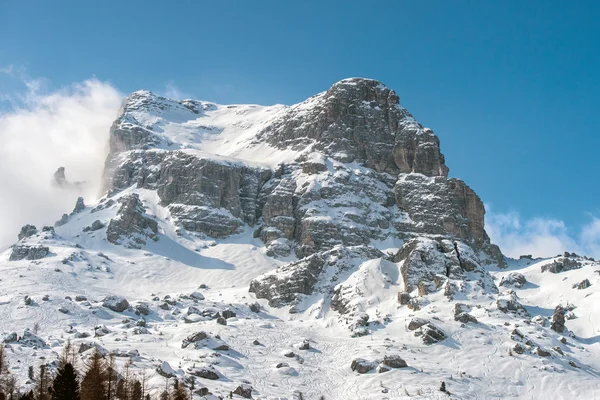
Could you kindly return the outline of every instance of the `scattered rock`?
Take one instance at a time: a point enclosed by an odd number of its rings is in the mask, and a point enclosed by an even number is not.
[[[429,320],[421,318],[415,317],[408,322],[407,329],[411,331],[417,330],[417,329],[426,324],[429,323]]]
[[[398,302],[402,305],[408,305],[410,301],[411,297],[409,293],[407,292],[399,292],[398,295]]]
[[[244,398],[248,398],[248,399],[252,398],[252,388],[250,385],[246,384],[242,384],[237,387],[233,392],[233,394],[235,394]]]
[[[578,289],[580,290],[585,289],[590,287],[591,285],[590,281],[587,279],[585,279],[578,283],[577,283],[572,286],[574,289]]]
[[[182,348],[186,348],[191,344],[197,343],[196,342],[204,340],[208,338],[208,336],[205,332],[201,331],[190,335],[185,339],[183,340],[182,344]]]
[[[191,370],[190,373],[191,375],[211,380],[218,380],[219,376],[217,372],[213,369],[211,368],[203,367],[201,368],[196,368]]]
[[[561,333],[565,331],[565,316],[566,310],[560,305],[555,308],[552,318],[551,325],[551,329],[558,333]]]
[[[391,368],[404,368],[408,366],[405,360],[403,359],[398,355],[385,355],[382,363],[386,365]]]
[[[201,293],[196,291],[190,294],[191,297],[197,300],[205,300],[205,296]]]
[[[534,351],[537,355],[544,357],[548,357],[552,354],[551,353],[538,346]]]
[[[522,288],[527,282],[527,281],[524,275],[520,273],[516,272],[512,272],[502,278],[500,282],[499,286],[510,287]]]
[[[128,301],[124,297],[118,296],[107,296],[103,301],[102,306],[108,308],[113,311],[118,312],[122,312],[128,309],[130,305]]]
[[[299,347],[299,350],[306,350],[310,349],[310,343],[309,341],[305,339]]]
[[[525,350],[521,344],[518,343],[513,346],[512,351],[513,351],[518,354],[523,354]]]
[[[430,345],[439,342],[443,340],[447,337],[445,333],[438,327],[431,323],[426,323],[428,324],[423,325],[415,331],[415,336],[421,337],[423,341],[426,345]]]
[[[377,363],[363,359],[359,358],[352,360],[351,366],[351,370],[363,374],[367,373],[372,370],[377,366]]]

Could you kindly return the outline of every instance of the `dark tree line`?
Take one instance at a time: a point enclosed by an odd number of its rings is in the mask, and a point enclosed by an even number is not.
[[[83,367],[78,369],[74,350],[68,342],[59,361],[57,370],[53,371],[46,365],[41,365],[36,376],[32,367],[29,368],[29,378],[35,381],[35,387],[27,393],[20,393],[16,378],[10,373],[4,347],[0,344],[0,400],[152,400],[147,392],[145,378],[139,379],[130,373],[131,362],[127,363],[121,372],[117,370],[113,354],[105,357],[96,349],[90,358]],[[187,387],[175,379],[172,389],[161,394],[160,399],[173,400],[190,400]]]

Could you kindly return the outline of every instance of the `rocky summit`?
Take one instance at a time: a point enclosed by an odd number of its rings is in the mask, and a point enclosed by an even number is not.
[[[599,351],[593,311],[597,298],[598,264],[591,258],[570,253],[547,259],[507,259],[485,232],[485,207],[473,188],[450,174],[437,136],[402,107],[399,94],[374,79],[352,78],[337,82],[327,90],[293,106],[224,105],[194,100],[177,101],[142,90],[127,96],[107,136],[110,150],[105,162],[103,194],[99,199],[76,199],[73,213],[47,217],[57,225],[38,228],[29,224],[15,234],[16,244],[0,255],[0,336],[20,383],[28,388],[27,366],[55,360],[67,341],[76,345],[84,362],[96,348],[122,357],[118,360],[148,378],[149,393],[158,396],[166,379],[176,378],[195,392],[195,398],[219,398],[304,399],[499,398],[593,398],[598,391]]]

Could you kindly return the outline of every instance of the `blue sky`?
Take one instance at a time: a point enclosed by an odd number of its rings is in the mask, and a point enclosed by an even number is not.
[[[225,103],[245,102],[265,104],[299,102],[345,77],[360,76],[378,79],[399,93],[402,104],[440,137],[451,175],[465,180],[497,214],[492,216],[505,232],[514,233],[516,241],[541,220],[550,233],[580,240],[582,231],[600,217],[597,153],[600,145],[598,111],[600,101],[600,4],[596,1],[393,1],[363,2],[341,1],[104,1],[100,2],[0,0],[0,70],[12,67],[12,73],[0,74],[0,95],[22,90],[23,80],[50,91],[95,77],[126,93],[143,88]]]

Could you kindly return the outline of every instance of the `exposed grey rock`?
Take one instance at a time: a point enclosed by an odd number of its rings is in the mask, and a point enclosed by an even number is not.
[[[534,351],[537,355],[544,357],[547,357],[551,356],[551,353],[543,348],[538,346]]]
[[[565,330],[565,317],[566,309],[560,305],[555,308],[552,318],[551,325],[551,329],[558,333],[563,333]]]
[[[376,372],[379,373],[389,372],[391,369],[390,367],[382,363],[383,364],[379,364],[376,369]]]
[[[430,345],[439,342],[443,340],[447,337],[445,333],[440,328],[435,325],[431,323],[428,323],[418,328],[415,332],[415,336],[420,337],[426,345]]]
[[[27,224],[22,227],[19,234],[18,235],[18,240],[22,240],[23,238],[30,237],[36,234],[37,232],[37,228],[33,225]]]
[[[56,221],[55,223],[55,227],[59,227],[65,225],[69,220],[69,215],[67,214],[63,214],[60,220]]]
[[[85,232],[92,231],[96,231],[101,229],[105,227],[104,222],[103,224],[100,220],[96,220],[91,224],[93,225],[84,228],[83,231]]]
[[[278,307],[294,303],[303,295],[312,294],[319,280],[320,275],[326,267],[336,271],[345,271],[356,265],[360,260],[377,258],[384,255],[375,248],[363,246],[349,247],[338,246],[332,250],[322,253],[314,254],[299,261],[288,264],[255,278],[250,285],[250,292],[255,293],[257,297],[269,299],[269,306]],[[331,285],[322,290],[327,291],[332,289]]]
[[[403,358],[398,355],[385,355],[382,363],[390,367],[391,368],[404,368],[408,366],[406,362]]]
[[[410,301],[411,297],[409,293],[407,292],[399,292],[398,295],[398,302],[402,305],[407,305]]]
[[[194,368],[189,371],[191,375],[206,379],[213,380],[218,380],[219,376],[217,372],[212,368],[206,367],[202,367],[200,368]]]
[[[145,209],[138,195],[134,193],[120,198],[121,206],[116,217],[110,220],[106,233],[107,239],[110,243],[117,244],[122,244],[127,247],[134,248],[139,248],[146,243],[146,239],[158,240],[157,231],[158,233],[158,225],[156,221],[145,214]]]
[[[376,367],[378,363],[376,362],[365,360],[366,359],[357,358],[352,361],[351,366],[351,370],[363,374],[367,373],[372,370]]]
[[[525,349],[521,344],[517,343],[512,347],[512,351],[513,351],[518,354],[523,354],[525,350]]]
[[[216,320],[217,323],[221,325],[227,325],[227,323],[226,319],[222,317],[218,317]]]
[[[252,390],[253,390],[251,386],[247,384],[243,384],[236,387],[236,388],[233,392],[233,394],[240,396],[244,398],[252,398]]]
[[[76,295],[75,297],[75,301],[79,302],[84,301],[88,300],[87,299],[87,297],[83,295]]]
[[[429,320],[423,318],[413,317],[409,322],[407,325],[407,329],[411,331],[417,330],[417,329],[426,324],[429,323]]]
[[[518,298],[515,292],[511,290],[499,297],[496,303],[498,309],[505,313],[515,313],[521,316],[527,317],[530,315],[527,311],[518,300]]]
[[[78,197],[76,204],[71,214],[72,215],[79,213],[85,209],[85,205],[83,197]]]
[[[547,271],[553,273],[558,273],[571,270],[578,269],[582,267],[581,261],[576,258],[572,257],[566,257],[562,256],[564,257],[559,257],[555,259],[550,263],[541,266],[541,272],[545,272]]]
[[[150,314],[150,306],[146,303],[139,303],[134,306],[135,313],[139,315],[143,315],[146,316]]]
[[[191,344],[204,340],[208,338],[208,336],[205,332],[201,331],[202,332],[197,332],[188,336],[187,338],[183,340],[182,344],[182,348],[186,348],[187,347]]]
[[[308,340],[304,340],[299,347],[299,350],[306,350],[310,349],[310,342]]]
[[[580,289],[578,290],[589,288],[591,285],[590,281],[587,279],[585,279],[580,282],[573,285],[574,290],[575,289]]]
[[[12,249],[11,253],[9,257],[9,261],[16,261],[25,259],[30,260],[37,260],[41,259],[45,257],[49,254],[49,248],[45,246],[37,245],[33,246],[21,245],[14,245]]]
[[[123,312],[129,308],[129,302],[124,297],[116,296],[107,296],[103,301],[103,307],[109,308],[111,310],[117,312]]]
[[[463,181],[441,177],[429,177],[418,174],[402,174],[396,183],[394,191],[396,203],[409,217],[397,222],[395,226],[398,231],[420,232],[430,234],[449,234],[480,247],[490,242],[484,228],[484,218],[485,210],[482,202],[473,190],[468,187]]]
[[[512,272],[502,278],[500,282],[499,286],[511,287],[515,287],[520,288],[524,286],[527,281],[523,274],[516,272]]]
[[[223,318],[227,319],[236,317],[237,316],[235,312],[229,309],[224,309],[221,314]]]
[[[471,311],[471,307],[465,304],[461,303],[456,303],[454,306],[454,317],[455,321],[458,321],[466,324],[466,323],[470,322],[477,323],[477,319],[469,313]]]
[[[429,175],[447,175],[448,169],[444,163],[444,158],[439,149],[439,140],[431,130],[424,128],[403,108],[399,106],[399,96],[376,80],[352,78],[335,83],[328,91],[312,97],[304,102],[289,108],[286,113],[263,130],[260,136],[273,146],[281,148],[302,149],[309,146],[330,156],[341,162],[363,161],[367,167],[383,172],[394,174],[402,172],[417,172]]]
[[[407,293],[419,287],[419,295],[425,295],[431,291],[440,288],[448,278],[453,279],[464,279],[466,273],[477,273],[484,289],[494,294],[497,290],[489,273],[482,267],[473,249],[460,241],[453,242],[446,239],[432,239],[424,237],[419,237],[406,242],[392,260],[400,265],[400,271],[406,286],[404,289]]]

